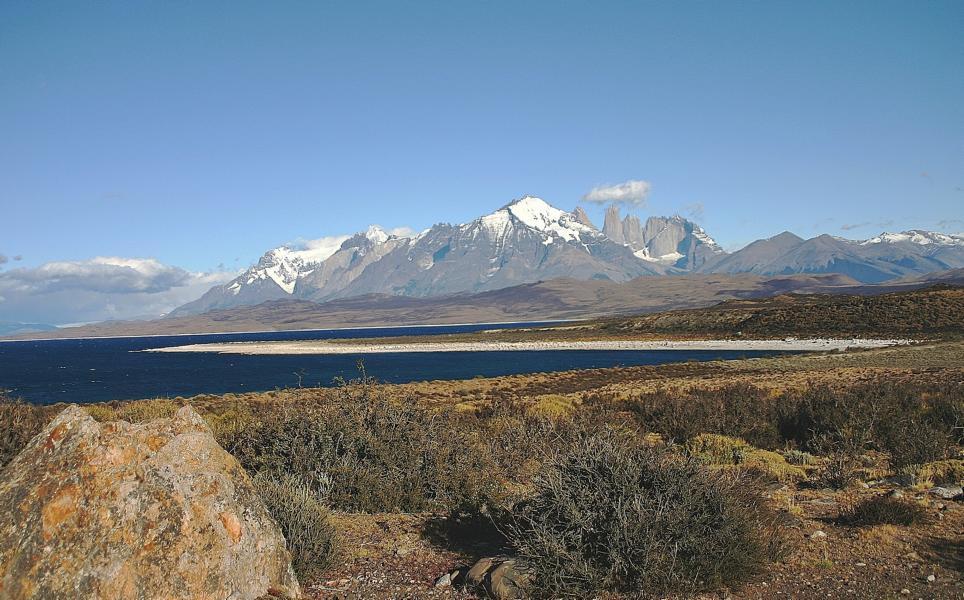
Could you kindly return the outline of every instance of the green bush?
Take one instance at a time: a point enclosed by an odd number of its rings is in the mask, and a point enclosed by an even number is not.
[[[549,462],[535,481],[535,495],[515,507],[502,528],[536,581],[537,592],[547,597],[590,597],[603,592],[637,594],[687,593],[737,583],[760,571],[766,563],[781,556],[784,549],[777,514],[765,505],[758,486],[740,473],[712,473],[693,460],[639,446],[632,437],[611,434],[583,438],[567,453]]]
[[[291,475],[276,477],[263,473],[254,478],[255,488],[284,535],[288,549],[292,556],[292,564],[300,577],[314,577],[332,564],[337,555],[335,531],[329,522],[329,511],[324,502],[323,491],[313,489],[307,481]]]
[[[845,524],[856,526],[870,526],[886,524],[908,526],[927,522],[929,519],[925,508],[915,501],[884,494],[876,496],[856,503],[841,515],[839,520]]]

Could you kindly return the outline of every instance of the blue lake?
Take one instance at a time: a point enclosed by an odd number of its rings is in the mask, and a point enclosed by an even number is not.
[[[332,386],[338,377],[349,379],[358,376],[357,361],[363,359],[368,374],[380,381],[399,383],[425,380],[450,379],[621,366],[650,365],[693,360],[702,361],[766,356],[780,353],[767,351],[571,351],[402,353],[359,355],[226,355],[211,353],[144,353],[135,351],[151,348],[210,342],[350,338],[470,332],[491,329],[493,325],[457,325],[433,327],[407,327],[116,338],[0,342],[0,387],[11,396],[37,403],[75,402],[80,403],[114,400],[271,390],[299,386]],[[498,327],[527,327],[543,323],[522,323]]]

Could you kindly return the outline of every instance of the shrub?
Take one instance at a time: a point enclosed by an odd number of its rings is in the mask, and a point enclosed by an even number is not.
[[[742,474],[711,473],[692,460],[641,446],[625,435],[608,434],[581,438],[570,452],[549,462],[535,481],[535,495],[515,507],[503,529],[536,580],[536,589],[545,596],[589,597],[603,591],[617,593],[682,593],[736,583],[759,571],[767,562],[781,555],[783,549],[776,514],[764,504],[759,488]]]
[[[807,466],[815,464],[817,461],[817,457],[807,452],[802,451],[800,450],[792,449],[784,452],[783,455],[790,464],[801,466]]]
[[[961,406],[961,389],[960,385],[923,386],[916,384],[869,383],[842,390],[819,385],[790,395],[779,403],[777,413],[782,438],[808,450],[818,452],[825,449],[827,438],[842,440],[859,441],[862,450],[874,449],[889,453],[892,467],[896,468],[945,458],[953,445],[957,421],[964,412]]]
[[[964,480],[964,460],[958,459],[947,459],[949,460],[937,461],[917,466],[913,469],[914,473],[920,482],[930,484],[942,484],[961,485]]]
[[[324,503],[323,492],[313,489],[307,481],[291,475],[276,477],[263,473],[254,478],[255,488],[284,535],[288,549],[292,556],[292,564],[299,576],[306,577],[315,576],[332,564],[336,556],[336,535],[329,521],[329,511]]]
[[[845,430],[833,434],[825,433],[814,437],[809,446],[816,452],[826,457],[818,476],[818,482],[835,489],[843,489],[855,483],[859,478],[860,470],[863,465],[862,456],[867,444],[865,432],[861,431]]]
[[[20,452],[34,436],[38,434],[46,423],[46,418],[41,407],[25,403],[19,400],[13,400],[0,393],[0,468],[2,468]]]
[[[459,416],[450,410],[430,411],[386,397],[368,379],[342,385],[335,391],[322,390],[304,398],[296,410],[284,405],[258,415],[237,429],[223,431],[223,444],[250,473],[269,473],[276,477],[292,473],[316,487],[329,476],[332,483],[331,504],[341,510],[373,512],[448,509],[485,502],[495,485],[490,461],[474,431],[456,428]]]
[[[738,437],[758,447],[771,448],[780,446],[782,442],[775,412],[775,400],[767,391],[748,385],[732,385],[721,389],[661,392],[642,395],[629,402],[629,407],[635,416],[642,430],[660,433],[681,444],[700,433],[714,433]]]
[[[908,526],[928,522],[928,516],[924,507],[917,502],[885,494],[876,496],[856,503],[841,515],[839,519],[842,523],[855,526],[870,526],[887,524]]]

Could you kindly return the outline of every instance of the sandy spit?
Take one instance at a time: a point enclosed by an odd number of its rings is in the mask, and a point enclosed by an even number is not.
[[[230,354],[274,355],[315,354],[319,355],[430,352],[530,351],[575,350],[643,351],[662,350],[738,350],[795,351],[828,351],[855,348],[877,348],[910,343],[906,339],[799,339],[789,338],[782,340],[706,340],[626,341],[570,341],[496,342],[435,342],[394,344],[334,343],[321,340],[261,342],[239,342],[198,344],[150,349],[144,352],[210,352]]]

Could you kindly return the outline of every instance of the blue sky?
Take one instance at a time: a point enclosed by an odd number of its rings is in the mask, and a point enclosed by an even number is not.
[[[964,229],[964,2],[945,2],[222,2],[9,2],[0,3],[0,253],[28,268],[53,260],[80,260],[98,256],[146,257],[194,271],[242,267],[281,242],[361,231],[369,223],[422,229],[438,221],[464,222],[528,193],[570,210],[591,187],[638,178],[652,185],[640,215],[695,212],[709,232],[728,249],[788,229],[806,237],[822,232],[866,238],[883,229]],[[589,205],[590,215],[601,221],[601,206]]]

